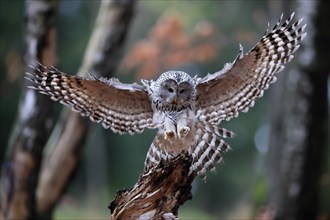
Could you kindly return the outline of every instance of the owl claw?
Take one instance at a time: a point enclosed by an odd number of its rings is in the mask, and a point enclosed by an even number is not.
[[[179,138],[183,138],[189,134],[190,130],[190,128],[188,127],[182,127],[179,131]]]
[[[175,132],[172,130],[166,130],[165,133],[165,140],[173,140],[176,136]]]

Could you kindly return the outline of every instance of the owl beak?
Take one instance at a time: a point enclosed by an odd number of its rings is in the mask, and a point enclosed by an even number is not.
[[[177,104],[177,96],[174,96],[173,101],[172,99],[172,104]]]

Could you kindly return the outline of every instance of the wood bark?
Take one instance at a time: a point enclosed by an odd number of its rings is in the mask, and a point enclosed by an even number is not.
[[[52,127],[52,102],[46,97],[39,94],[35,91],[27,90],[27,84],[24,83],[22,95],[19,106],[19,113],[17,118],[17,122],[8,147],[8,157],[4,163],[2,170],[1,185],[1,202],[0,207],[1,211],[0,215],[1,219],[33,219],[36,213],[36,201],[35,194],[43,149],[46,143]],[[56,0],[37,0],[39,1],[26,0],[26,7],[25,23],[26,31],[26,45],[25,62],[26,66],[31,65],[36,67],[38,61],[47,65],[55,65],[56,61],[56,45],[55,41],[56,35],[55,22]],[[27,68],[28,72],[33,70]]]
[[[329,76],[330,68],[327,56],[328,51],[330,50],[329,43],[330,36],[326,22],[329,18],[328,10],[330,5],[328,1],[299,1],[300,7],[297,12],[297,16],[302,17],[307,24],[307,36],[302,43],[302,47],[300,53],[295,59],[300,62],[299,68],[290,71],[282,77],[282,83],[278,84],[273,102],[280,103],[272,108],[274,114],[270,149],[269,180],[270,184],[269,197],[269,203],[274,209],[274,219],[317,219],[319,207],[319,195],[321,170],[326,160],[325,154],[327,145],[328,115],[327,81]]]
[[[188,200],[192,199],[191,191],[192,187],[191,184],[195,177],[195,173],[189,174],[189,170],[191,165],[192,157],[186,154],[182,154],[170,160],[165,164],[160,164],[157,166],[153,167],[148,171],[141,175],[138,181],[132,189],[128,190],[122,190],[117,193],[116,197],[109,207],[112,213],[111,218],[113,220],[118,220],[123,219],[127,220],[146,219],[150,220],[167,219],[165,220],[177,219],[179,206]]]

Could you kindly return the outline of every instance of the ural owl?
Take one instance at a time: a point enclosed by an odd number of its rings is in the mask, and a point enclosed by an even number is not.
[[[218,126],[222,120],[229,120],[238,116],[239,112],[247,112],[249,108],[253,106],[256,98],[261,97],[270,84],[276,80],[274,74],[283,70],[283,65],[291,60],[301,41],[306,36],[305,29],[306,25],[301,25],[302,19],[293,23],[294,12],[286,21],[282,22],[282,16],[271,31],[267,31],[258,43],[247,53],[243,55],[243,49],[240,44],[239,54],[232,63],[227,63],[222,70],[201,78],[197,77],[190,77],[187,73],[180,71],[169,71],[164,73],[155,81],[142,80],[142,84],[124,84],[115,79],[97,78],[93,76],[89,79],[68,75],[53,68],[48,68],[40,64],[32,73],[27,73],[26,78],[33,82],[34,86],[29,87],[49,96],[53,100],[71,106],[76,111],[95,122],[101,123],[104,127],[121,134],[127,133],[131,134],[140,133],[146,128],[158,128],[158,133],[154,139],[147,154],[145,165],[146,169],[162,161],[184,152],[191,154],[193,159],[191,170],[204,177],[206,171],[214,168],[216,164],[222,160],[221,152],[225,152],[231,147],[222,139],[233,137],[233,133]]]

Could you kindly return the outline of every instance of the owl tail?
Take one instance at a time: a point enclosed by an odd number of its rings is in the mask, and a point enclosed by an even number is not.
[[[157,134],[149,148],[144,164],[144,169],[147,170],[151,167],[161,162],[161,161],[165,161],[170,158],[170,156],[166,150],[166,146],[165,146],[167,142],[164,138],[164,136],[160,134]]]
[[[207,170],[215,171],[215,167],[217,163],[223,162],[221,152],[226,152],[231,149],[229,145],[221,138],[231,138],[236,135],[232,132],[213,124],[199,123],[197,126],[197,136],[195,144],[190,150],[193,158],[192,165],[189,172],[195,172],[204,179]]]
[[[145,164],[145,170],[147,170],[152,166],[156,165],[162,161],[164,162],[169,159],[175,156],[182,151],[175,152],[168,150],[176,146],[176,145],[183,149],[192,155],[192,164],[189,172],[196,172],[200,177],[205,177],[206,171],[209,170],[214,171],[216,164],[222,162],[221,152],[226,152],[231,149],[229,145],[221,138],[230,138],[234,136],[234,133],[223,128],[221,128],[216,125],[201,122],[197,122],[194,129],[191,131],[195,131],[186,138],[190,141],[185,140],[181,140],[171,141],[165,140],[163,134],[157,134],[150,147],[146,157]]]

